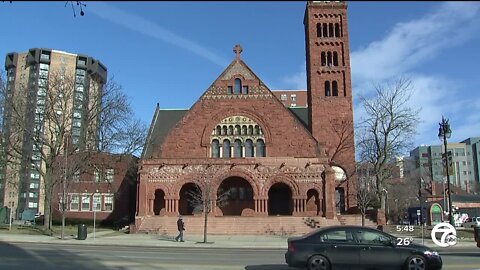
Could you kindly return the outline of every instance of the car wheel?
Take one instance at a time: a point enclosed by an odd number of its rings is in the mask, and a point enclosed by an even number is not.
[[[406,266],[405,269],[410,270],[425,270],[427,269],[426,262],[425,258],[419,255],[413,255],[408,258],[406,262]]]
[[[309,259],[307,269],[310,270],[330,270],[330,264],[327,258],[323,256],[319,255],[314,255]]]

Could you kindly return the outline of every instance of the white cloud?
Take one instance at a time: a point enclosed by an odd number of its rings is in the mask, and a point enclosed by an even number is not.
[[[206,59],[211,62],[223,67],[228,66],[229,62],[196,42],[180,36],[152,22],[133,14],[127,12],[103,2],[91,2],[89,5],[89,11],[98,16],[104,19],[122,26],[134,31],[145,35],[171,44],[184,49]]]
[[[286,77],[282,80],[284,85],[286,86],[286,89],[303,90],[307,89],[306,68],[306,61],[304,61],[303,65],[300,70],[302,70],[301,71],[297,73]]]
[[[352,60],[352,67],[354,80],[382,80],[410,70],[422,63],[437,56],[443,49],[453,47],[460,44],[473,37],[477,36],[480,29],[480,3],[476,2],[447,2],[441,4],[439,8],[419,19],[406,22],[399,23],[382,39],[371,43],[364,49],[352,52],[351,56]]]

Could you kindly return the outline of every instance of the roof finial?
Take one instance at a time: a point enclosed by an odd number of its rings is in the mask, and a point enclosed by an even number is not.
[[[240,60],[240,54],[241,54],[243,50],[241,46],[238,44],[236,45],[235,46],[233,50],[236,54],[236,59],[239,60]]]

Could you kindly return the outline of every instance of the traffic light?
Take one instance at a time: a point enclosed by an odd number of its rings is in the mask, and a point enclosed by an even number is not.
[[[453,163],[453,156],[452,151],[447,151],[447,157],[446,159],[445,154],[446,153],[442,154],[443,167],[444,167],[443,173],[445,177],[447,175],[447,171],[446,168],[448,164],[448,171],[449,175],[453,175],[454,168]]]

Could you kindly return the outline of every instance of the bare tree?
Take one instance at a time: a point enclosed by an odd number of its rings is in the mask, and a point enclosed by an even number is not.
[[[40,79],[38,88],[25,81],[17,82],[9,88],[5,87],[1,94],[5,97],[5,112],[8,113],[3,130],[4,140],[9,162],[19,166],[21,175],[20,179],[27,179],[30,174],[30,167],[40,174],[43,184],[45,229],[50,230],[52,223],[52,201],[55,186],[61,183],[62,177],[56,177],[55,173],[67,170],[59,165],[58,161],[63,155],[72,156],[79,151],[94,154],[100,150],[106,150],[119,153],[130,153],[139,152],[141,143],[146,135],[146,125],[142,125],[140,121],[131,120],[132,113],[126,95],[122,92],[122,88],[112,80],[108,81],[101,89],[95,84],[91,84],[88,96],[78,96],[75,75],[62,71],[56,72],[50,71],[47,78]],[[64,142],[72,130],[72,126],[82,125],[84,129],[84,134],[79,141],[73,142],[78,148],[65,148]],[[80,107],[84,113],[80,123],[74,113]]]
[[[218,191],[213,188],[210,178],[204,176],[200,178],[199,185],[195,185],[195,189],[187,192],[188,197],[187,200],[190,205],[194,208],[194,211],[201,209],[204,217],[204,223],[203,242],[207,244],[207,226],[208,216],[213,210],[213,206],[222,207],[228,203],[229,192],[221,190]]]
[[[362,219],[362,226],[365,226],[365,221],[366,213],[369,207],[373,204],[376,199],[375,192],[375,186],[374,175],[371,174],[372,172],[370,164],[366,163],[361,163],[357,168],[357,206],[360,211]]]
[[[375,94],[373,98],[360,97],[365,112],[365,116],[362,120],[357,132],[358,142],[357,149],[362,160],[369,162],[374,165],[377,193],[380,200],[380,208],[385,211],[386,205],[386,195],[383,191],[385,187],[385,181],[392,176],[391,164],[396,156],[400,156],[413,145],[413,139],[416,132],[416,128],[420,121],[419,114],[420,109],[416,109],[410,106],[409,103],[413,90],[412,83],[409,79],[400,78],[384,85],[375,85]]]

